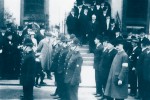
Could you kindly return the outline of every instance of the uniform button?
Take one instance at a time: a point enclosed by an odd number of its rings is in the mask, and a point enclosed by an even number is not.
[[[67,71],[66,74],[68,74]]]

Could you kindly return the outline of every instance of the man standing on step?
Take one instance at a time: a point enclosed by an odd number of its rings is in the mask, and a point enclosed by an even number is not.
[[[94,63],[95,75],[96,89],[96,93],[93,95],[96,95],[96,97],[102,96],[102,94],[101,87],[99,86],[101,79],[100,81],[100,77],[99,74],[100,76],[99,65],[100,61],[102,52],[103,52],[103,48],[104,48],[101,42],[102,42],[102,37],[101,36],[97,36],[94,41],[96,45],[96,48],[94,52]]]

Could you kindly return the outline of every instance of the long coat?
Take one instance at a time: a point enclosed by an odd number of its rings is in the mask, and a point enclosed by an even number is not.
[[[24,52],[22,65],[21,72],[21,79],[22,85],[27,86],[34,86],[35,78],[35,56],[33,52],[34,51],[29,51],[31,52],[25,53]]]
[[[124,99],[128,97],[128,67],[122,66],[123,63],[128,63],[128,57],[126,53],[124,52],[126,51],[121,51],[123,52],[118,52],[114,58],[113,60],[109,74],[105,91],[105,95],[110,97],[120,99]],[[123,84],[122,85],[118,85],[118,80],[122,80]]]
[[[52,48],[52,40],[49,41],[49,42],[44,38],[45,39],[41,40],[38,46],[37,51],[40,52],[41,52],[40,59],[41,57],[41,63],[43,70],[46,70],[44,71],[49,70],[50,70],[51,64]]]

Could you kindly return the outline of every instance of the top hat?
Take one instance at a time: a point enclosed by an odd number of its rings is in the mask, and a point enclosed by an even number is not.
[[[63,36],[61,36],[60,40],[63,42],[67,42],[68,41],[67,36],[66,38],[63,34]]]

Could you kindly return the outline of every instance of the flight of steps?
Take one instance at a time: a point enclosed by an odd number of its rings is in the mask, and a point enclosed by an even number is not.
[[[80,47],[80,50],[79,50],[82,56],[83,60],[82,69],[81,74],[81,78],[82,82],[81,82],[80,86],[93,87],[95,87],[95,73],[93,67],[94,60],[93,62],[94,58],[94,54],[93,53],[89,53],[89,46],[88,45],[84,45]]]

